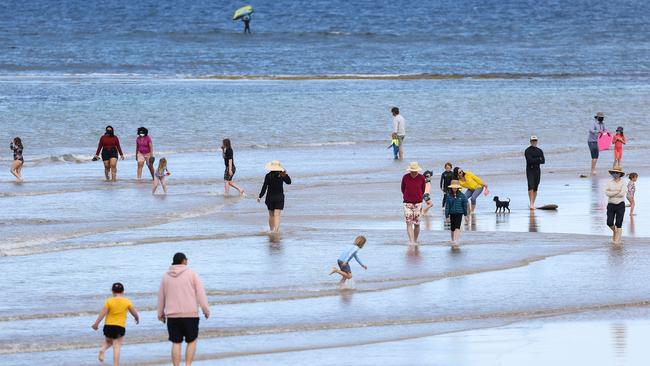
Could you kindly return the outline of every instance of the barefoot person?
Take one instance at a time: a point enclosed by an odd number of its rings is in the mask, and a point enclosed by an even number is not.
[[[545,164],[545,158],[542,150],[537,147],[538,141],[538,137],[534,135],[530,137],[530,146],[525,150],[526,168],[526,173],[528,186],[529,208],[531,210],[535,210],[535,203],[540,182],[541,176],[540,164]]]
[[[232,148],[230,139],[227,138],[222,140],[222,147],[221,145],[222,156],[224,160],[225,167],[224,176],[224,195],[229,196],[229,187],[233,187],[242,195],[244,194],[244,190],[232,182],[236,169],[234,162],[234,153]]]
[[[13,161],[11,167],[11,174],[16,178],[16,182],[19,183],[23,181],[22,173],[21,173],[24,162],[23,153],[23,145],[20,137],[15,137],[10,143],[10,148],[13,152]]]
[[[99,352],[98,358],[100,362],[104,362],[105,354],[109,347],[113,347],[113,365],[118,366],[119,364],[121,347],[126,329],[127,311],[133,316],[137,324],[139,324],[139,315],[129,299],[123,296],[124,291],[124,287],[120,282],[112,284],[112,297],[106,300],[103,308],[92,327],[92,329],[97,330],[101,321],[106,318],[103,329],[103,333],[105,338]]]
[[[137,172],[137,179],[140,180],[142,176],[142,171],[145,164],[146,164],[150,172],[152,179],[154,179],[154,168],[153,164],[154,160],[153,144],[152,139],[148,134],[148,130],[144,127],[139,127],[137,131],[138,136],[136,138],[136,150]]]
[[[635,172],[628,174],[629,180],[627,187],[627,192],[626,197],[629,203],[630,210],[629,215],[630,217],[634,216],[635,202],[634,198],[636,189],[636,182],[638,178],[638,173]]]
[[[597,112],[594,123],[589,131],[588,138],[588,144],[591,156],[591,175],[596,175],[596,167],[597,161],[599,157],[599,152],[598,139],[600,136],[600,134],[605,132],[606,128],[604,124],[604,112]]]
[[[621,167],[618,166],[608,170],[613,179],[608,183],[606,190],[606,194],[608,198],[607,213],[607,226],[612,230],[613,234],[612,241],[616,244],[620,243],[622,234],[622,227],[625,211],[625,199],[627,192],[627,187],[622,178],[625,174]]]
[[[162,187],[164,194],[167,194],[168,189],[167,191],[166,177],[171,174],[167,168],[167,161],[164,157],[160,159],[158,167],[155,172],[155,175],[153,183],[152,191],[152,195],[156,194],[157,187],[160,185]]]
[[[283,184],[291,184],[291,179],[279,161],[275,160],[266,164],[265,168],[270,172],[266,174],[263,185],[257,200],[259,202],[266,195],[265,201],[269,214],[268,222],[270,231],[277,234],[279,231],[281,213],[284,207],[284,195]]]
[[[366,242],[366,238],[363,236],[357,236],[354,241],[354,245],[349,246],[342,252],[337,261],[338,267],[332,267],[330,274],[339,273],[337,274],[341,275],[341,280],[339,282],[339,286],[343,287],[346,281],[347,280],[352,279],[352,274],[350,266],[350,261],[354,258],[360,266],[367,270],[368,267],[362,263],[357,254],[359,250],[363,248]]]
[[[399,160],[403,160],[404,152],[403,144],[406,132],[406,121],[400,113],[399,107],[394,107],[390,110],[393,117],[393,133],[397,135],[398,140],[399,152]]]
[[[445,217],[449,220],[450,224],[451,239],[452,245],[452,250],[458,250],[459,248],[460,232],[463,216],[467,216],[467,211],[468,201],[464,194],[460,190],[461,186],[457,180],[452,180],[448,186],[448,190],[446,195],[445,212]]]
[[[466,197],[471,203],[469,211],[469,215],[470,214],[474,213],[475,208],[477,199],[483,191],[488,189],[488,185],[484,183],[482,179],[477,176],[470,171],[465,171],[458,166],[453,169],[454,175],[454,180],[458,180],[461,186],[467,189],[464,193]]]
[[[401,183],[401,191],[403,195],[403,205],[408,236],[410,245],[416,245],[418,242],[420,227],[421,205],[425,191],[426,182],[424,176],[419,173],[422,169],[417,162],[410,162],[408,169],[408,173],[403,176]]]
[[[116,173],[117,169],[118,153],[122,160],[124,160],[124,158],[118,137],[114,133],[113,127],[109,125],[105,129],[105,134],[100,138],[97,150],[93,160],[98,160],[101,151],[101,156],[104,166],[104,171],[106,180],[116,181]]]
[[[211,315],[206,294],[203,284],[199,276],[187,266],[188,258],[182,253],[176,253],[169,271],[164,274],[158,294],[158,300],[157,311],[159,320],[167,325],[169,340],[172,344],[172,362],[174,366],[180,366],[183,339],[187,343],[185,357],[185,365],[188,366],[192,363],[196,350],[199,331],[199,318],[198,307],[200,307],[206,320]]]

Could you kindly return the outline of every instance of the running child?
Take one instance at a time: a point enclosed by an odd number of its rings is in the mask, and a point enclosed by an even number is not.
[[[158,167],[156,170],[154,175],[155,175],[153,184],[152,193],[155,195],[158,185],[161,185],[163,190],[166,195],[167,193],[167,186],[165,181],[167,176],[171,175],[167,168],[167,162],[166,158],[160,158]]]
[[[614,162],[613,166],[615,167],[621,165],[621,162],[623,150],[623,145],[626,144],[626,139],[624,135],[623,129],[622,125],[616,128],[616,133],[612,140],[612,144],[614,145]]]
[[[342,277],[339,283],[341,287],[345,284],[346,280],[352,279],[352,273],[350,267],[350,261],[354,258],[363,268],[367,270],[367,266],[362,263],[357,254],[359,250],[363,248],[366,242],[366,238],[363,236],[357,236],[354,241],[354,245],[351,245],[344,250],[341,254],[337,262],[339,268],[333,266],[330,273],[330,275],[337,273]]]
[[[13,152],[13,161],[11,167],[11,174],[16,178],[16,182],[19,183],[23,181],[23,178],[21,173],[22,167],[24,163],[23,152],[23,147],[21,139],[19,137],[15,137],[10,143],[10,148]]]
[[[113,366],[119,366],[120,351],[125,331],[127,316],[127,310],[134,317],[136,324],[139,324],[139,315],[129,299],[123,296],[124,291],[124,287],[120,282],[112,284],[112,297],[106,300],[103,308],[94,324],[90,327],[95,330],[98,330],[99,324],[105,317],[103,332],[105,338],[99,352],[98,358],[100,362],[104,362],[105,353],[112,345],[113,349]]]
[[[392,133],[391,138],[391,145],[388,146],[388,148],[391,148],[392,146],[394,157],[394,158],[396,161],[399,157],[399,140],[397,134],[398,133]]]
[[[445,205],[445,217],[450,220],[450,225],[452,250],[459,250],[460,230],[463,216],[467,216],[468,199],[466,197],[460,190],[461,186],[457,180],[452,180],[448,187],[447,201]]]
[[[426,207],[422,208],[422,214],[427,214],[428,211],[433,205],[431,201],[430,193],[431,189],[431,178],[433,174],[433,172],[428,170],[423,173],[425,180],[425,189],[423,197]]]
[[[630,211],[630,216],[633,216],[634,214],[635,203],[634,199],[635,191],[635,185],[638,178],[638,174],[634,172],[628,175],[629,179],[629,181],[627,187],[627,192],[626,197],[629,203]]]

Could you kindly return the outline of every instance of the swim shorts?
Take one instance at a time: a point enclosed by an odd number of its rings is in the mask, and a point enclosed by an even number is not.
[[[224,172],[224,180],[227,181],[232,181],[233,178],[236,171],[236,167],[234,165],[232,168],[232,175],[229,174],[227,166],[225,169]]]
[[[146,162],[148,163],[152,156],[151,153],[146,153],[146,154],[139,152],[137,152],[137,161],[140,162]]]
[[[419,225],[420,223],[421,207],[421,203],[413,204],[415,203],[404,203],[404,211],[406,223],[409,224]]]
[[[351,274],[351,269],[349,265],[349,263],[346,263],[340,260],[337,261],[339,267],[341,271]]]
[[[450,214],[450,230],[453,231],[457,229],[460,229],[462,221],[463,215],[464,214]]]
[[[541,171],[538,167],[537,169],[533,168],[534,169],[527,168],[526,171],[527,180],[528,184],[528,190],[531,191],[537,192],[538,191],[538,187],[540,183],[541,177]]]
[[[191,318],[167,318],[167,325],[169,337],[169,341],[176,343],[182,343],[184,339],[186,343],[190,343],[198,338],[199,328],[199,317],[193,317]]]
[[[112,339],[117,339],[124,336],[125,334],[125,328],[120,326],[114,325],[104,325],[103,329],[103,333],[105,337]]]
[[[593,159],[598,159],[599,157],[599,151],[598,142],[588,142],[588,144],[592,160]]]
[[[101,156],[102,160],[105,161],[113,159],[118,159],[118,153],[117,149],[113,148],[114,149],[102,149]]]

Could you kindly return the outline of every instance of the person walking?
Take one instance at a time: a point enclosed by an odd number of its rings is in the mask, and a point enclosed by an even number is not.
[[[408,239],[409,237],[409,245],[417,245],[420,229],[421,205],[425,191],[426,181],[424,176],[419,173],[422,169],[417,162],[411,162],[407,170],[409,172],[403,176],[401,183],[401,190],[403,197],[403,205],[405,217]]]
[[[222,140],[222,147],[221,145],[222,156],[224,160],[225,167],[224,176],[224,195],[227,196],[229,195],[229,188],[232,187],[238,191],[240,195],[244,195],[244,190],[238,186],[232,181],[235,173],[236,169],[234,161],[234,153],[232,148],[230,139],[227,138]]]
[[[179,252],[174,255],[172,265],[163,276],[158,294],[157,313],[159,320],[167,325],[169,339],[172,343],[172,362],[174,366],[179,366],[181,362],[182,343],[184,339],[187,344],[185,355],[185,365],[188,366],[192,363],[196,350],[199,331],[199,318],[198,307],[200,307],[206,320],[211,315],[206,294],[203,284],[199,276],[187,266],[188,260],[184,253]]]
[[[244,23],[244,33],[248,33],[249,34],[251,33],[250,24],[251,19],[251,15],[246,15],[241,18],[243,23]]]
[[[266,174],[262,188],[256,202],[260,202],[261,198],[266,195],[265,201],[269,214],[268,222],[270,231],[275,234],[279,232],[281,212],[284,208],[284,195],[283,184],[292,184],[291,179],[284,168],[279,161],[275,160],[266,164],[265,168],[270,172]]]
[[[450,226],[452,250],[458,250],[459,248],[461,224],[462,222],[463,216],[467,216],[468,212],[467,208],[468,204],[468,201],[464,194],[460,191],[461,186],[457,180],[452,180],[448,186],[448,190],[445,196],[447,202],[445,204],[445,216],[450,222]]]
[[[541,178],[541,172],[540,165],[545,163],[545,158],[542,150],[537,147],[538,141],[538,137],[534,135],[530,137],[530,146],[525,150],[526,168],[526,173],[528,186],[529,208],[531,210],[535,210],[535,204],[537,193]]]
[[[122,151],[118,137],[114,133],[113,127],[109,125],[105,129],[105,134],[100,138],[96,153],[93,159],[94,161],[99,159],[100,151],[102,162],[103,160],[105,177],[107,181],[111,180],[115,183],[116,179],[118,152],[122,160],[124,160],[124,155]]]
[[[616,128],[616,133],[611,143],[614,145],[614,161],[613,166],[620,166],[622,158],[623,151],[623,147],[626,143],[626,138],[624,134],[624,127],[620,126]]]
[[[146,164],[150,172],[152,179],[154,179],[154,155],[152,138],[148,134],[148,129],[144,127],[139,127],[137,131],[136,144],[137,177],[138,180],[141,180],[143,167]]]
[[[13,159],[10,171],[12,175],[16,178],[16,183],[20,183],[24,181],[21,173],[24,162],[23,151],[23,147],[22,140],[18,137],[13,138],[10,143],[10,148],[13,153]]]
[[[391,112],[393,119],[393,131],[397,136],[399,144],[399,160],[403,160],[404,154],[404,150],[403,145],[405,137],[406,131],[406,121],[400,113],[399,107],[392,107]]]
[[[604,124],[604,117],[605,117],[603,112],[597,112],[595,119],[591,128],[588,135],[588,144],[591,156],[591,175],[596,175],[596,169],[597,161],[599,157],[599,152],[598,139],[602,133],[606,132],[606,128]]]
[[[608,170],[613,179],[608,184],[606,190],[606,194],[608,198],[607,213],[607,226],[612,230],[613,234],[612,240],[615,245],[621,243],[622,227],[625,211],[625,199],[627,192],[627,187],[622,178],[625,174],[620,165]]]

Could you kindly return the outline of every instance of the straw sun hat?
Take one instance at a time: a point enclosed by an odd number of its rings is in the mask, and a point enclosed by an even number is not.
[[[412,172],[417,172],[422,171],[422,169],[419,165],[418,162],[411,162],[408,167],[407,171]]]
[[[451,188],[455,188],[460,189],[461,187],[458,180],[452,180],[449,186],[447,187]]]
[[[280,162],[277,160],[273,160],[265,165],[265,169],[269,171],[284,171],[284,169]]]
[[[622,175],[620,176],[624,176],[625,174],[624,170],[619,166],[614,166],[613,168],[609,170],[609,173],[618,173]]]
[[[597,118],[601,117],[604,118],[605,116],[603,112],[597,112],[595,117]]]

